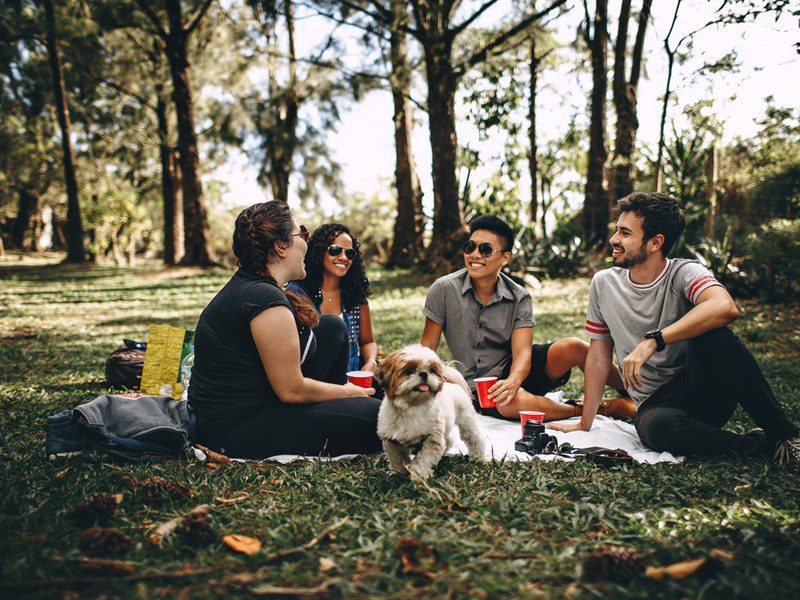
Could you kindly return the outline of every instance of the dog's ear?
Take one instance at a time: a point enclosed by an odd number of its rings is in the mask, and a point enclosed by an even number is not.
[[[403,362],[399,350],[389,354],[380,364],[375,374],[377,379],[387,396],[393,397],[396,385],[396,378],[402,368],[401,363]]]

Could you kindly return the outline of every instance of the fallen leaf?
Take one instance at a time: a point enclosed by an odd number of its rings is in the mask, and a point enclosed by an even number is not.
[[[219,497],[215,498],[215,501],[221,504],[234,504],[249,497],[251,495],[246,492],[241,492],[230,497]]]
[[[237,552],[249,555],[255,554],[260,551],[262,545],[259,540],[238,534],[232,534],[224,537],[223,540],[228,547]]]
[[[120,551],[127,551],[133,544],[132,539],[117,529],[111,528],[93,527],[83,531],[79,538],[79,548],[84,552],[88,554],[93,554],[106,555],[111,552]]]
[[[99,493],[92,496],[82,503],[75,506],[70,512],[71,518],[79,524],[88,526],[98,521],[109,519],[115,515],[123,498],[123,494],[113,494]]]
[[[333,570],[337,569],[338,565],[332,560],[328,558],[324,557],[320,557],[319,562],[319,573],[326,573]]]
[[[208,468],[213,469],[217,469],[221,467],[222,465],[219,463],[211,462],[207,462],[206,465]]]
[[[199,444],[195,444],[195,447],[200,449],[204,453],[206,454],[207,460],[212,462],[219,463],[225,463],[230,462],[230,458],[222,454],[209,449]]]
[[[443,510],[448,513],[469,513],[471,510],[465,507],[455,500],[452,500],[449,504],[444,507]]]
[[[83,559],[78,562],[80,570],[86,573],[94,575],[115,576],[130,576],[136,573],[135,569],[131,563],[121,561],[105,559]]]
[[[426,542],[409,537],[404,537],[399,540],[396,548],[396,552],[400,559],[402,566],[402,573],[422,576],[432,579],[436,578],[431,569],[438,560],[434,551]]]
[[[681,580],[695,574],[706,573],[716,569],[719,565],[719,561],[715,558],[711,557],[704,557],[702,558],[679,562],[663,567],[648,567],[645,571],[645,575],[650,578],[658,580],[668,576],[675,580]]]
[[[73,468],[73,466],[69,466],[64,469],[56,474],[55,477],[60,478],[61,478],[68,474]]]
[[[734,555],[731,552],[719,549],[712,549],[709,555],[712,558],[729,561],[734,559]]]

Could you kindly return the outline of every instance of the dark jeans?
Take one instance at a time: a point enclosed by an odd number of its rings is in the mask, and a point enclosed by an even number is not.
[[[638,408],[635,425],[643,443],[655,450],[690,455],[711,455],[726,454],[746,458],[762,449],[763,443],[755,437],[742,435],[721,429],[731,417],[737,405],[741,405],[757,426],[764,429],[769,444],[798,435],[798,430],[787,418],[753,356],[743,342],[727,328],[718,328],[689,341],[686,367],[684,372],[660,388]]]
[[[308,456],[375,453],[382,449],[377,433],[377,418],[380,401],[374,398],[357,397],[338,399],[312,404],[295,404],[277,403],[254,414],[245,420],[227,421],[221,418],[199,424],[199,436],[202,443],[231,457],[246,458],[264,458],[280,454],[296,454]],[[341,318],[333,315],[322,315],[319,326],[315,329],[316,347],[307,357],[302,366],[302,372],[306,377],[337,384],[345,383],[349,358],[348,335]]]

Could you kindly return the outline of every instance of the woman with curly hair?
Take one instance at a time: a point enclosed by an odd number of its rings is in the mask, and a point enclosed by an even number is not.
[[[332,315],[319,315],[308,298],[282,289],[287,282],[305,276],[304,258],[309,237],[307,229],[295,222],[285,202],[273,201],[252,205],[237,217],[232,248],[239,261],[239,269],[202,312],[195,332],[195,362],[188,392],[189,402],[197,418],[197,441],[223,454],[243,458],[265,458],[281,454],[330,455],[379,452],[381,445],[376,433],[379,401],[371,397],[375,389],[358,387],[346,381],[349,351],[348,333],[341,319]]]
[[[305,259],[306,278],[290,283],[289,290],[302,292],[312,300],[318,312],[323,315],[339,315],[346,325],[349,336],[350,357],[348,371],[363,370],[375,372],[378,348],[373,335],[369,305],[367,299],[371,292],[369,282],[366,276],[359,243],[344,224],[330,223],[319,227],[311,236]]]

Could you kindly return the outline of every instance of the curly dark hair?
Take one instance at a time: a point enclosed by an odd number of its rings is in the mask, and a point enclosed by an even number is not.
[[[356,254],[346,275],[342,279],[340,285],[342,308],[349,310],[364,303],[372,293],[369,282],[366,276],[359,243],[347,226],[337,223],[328,223],[316,229],[309,240],[307,252],[305,258],[306,278],[298,282],[311,299],[319,300],[323,275],[323,260],[328,248],[336,237],[343,233],[351,237]]]
[[[664,194],[655,192],[651,193],[635,192],[619,199],[613,213],[614,218],[618,218],[624,212],[631,211],[638,217],[643,218],[644,242],[661,233],[664,237],[664,242],[661,247],[662,254],[665,258],[685,228],[685,214],[678,201],[674,198]]]
[[[288,245],[294,243],[292,235],[293,223],[291,212],[286,202],[274,201],[255,204],[243,210],[237,217],[233,237],[233,251],[237,258],[240,267],[245,271],[262,278],[275,282],[269,270],[268,264],[277,257],[275,242],[282,242]],[[286,290],[285,293],[292,306],[298,326],[315,327],[319,321],[319,316],[309,300]]]

